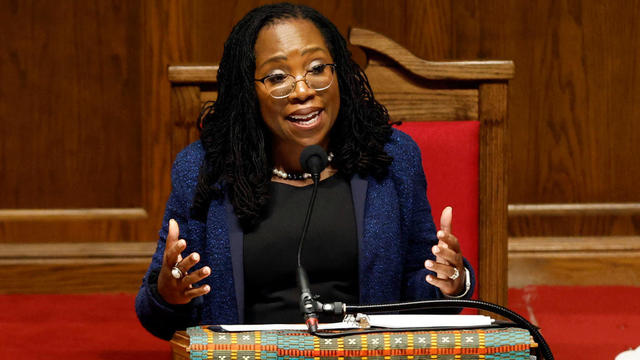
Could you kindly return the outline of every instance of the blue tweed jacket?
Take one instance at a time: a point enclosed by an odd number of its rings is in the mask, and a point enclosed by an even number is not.
[[[230,324],[243,322],[244,304],[242,233],[229,200],[214,200],[210,206],[206,224],[189,217],[189,211],[195,191],[199,169],[204,157],[204,151],[199,140],[185,148],[177,157],[172,170],[172,191],[168,200],[156,251],[136,299],[136,312],[143,326],[156,336],[169,339],[176,330],[199,324]],[[444,297],[439,289],[427,283],[424,279],[429,272],[424,267],[425,259],[434,259],[430,249],[437,243],[436,230],[426,196],[426,181],[422,167],[419,149],[411,137],[395,129],[386,150],[394,159],[387,177],[381,181],[353,176],[351,185],[359,244],[359,279],[361,304],[368,304],[440,298]],[[198,252],[202,257],[196,268],[209,265],[213,273],[202,282],[211,286],[210,293],[185,305],[171,305],[163,301],[155,289],[164,251],[169,221],[172,217],[179,223],[180,237],[186,240],[187,248],[183,254]],[[475,282],[471,267],[465,259],[465,265],[472,273],[472,290]],[[466,297],[473,295],[471,290]]]

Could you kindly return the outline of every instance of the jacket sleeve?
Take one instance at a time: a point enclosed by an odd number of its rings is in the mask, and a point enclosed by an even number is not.
[[[425,268],[424,263],[427,259],[435,260],[431,248],[439,242],[436,236],[436,228],[426,194],[427,184],[422,164],[421,154],[418,146],[408,135],[398,132],[399,142],[403,151],[399,152],[397,156],[401,157],[398,162],[403,169],[399,172],[402,176],[400,190],[404,205],[403,210],[404,227],[403,232],[406,237],[406,247],[404,266],[404,273],[403,296],[405,300],[421,300],[447,298],[440,289],[426,282],[426,275],[435,273]],[[464,297],[466,299],[472,296],[475,282],[473,269],[467,260],[463,259],[464,265],[469,271],[471,278],[471,288]]]
[[[142,325],[151,333],[160,338],[168,340],[174,335],[174,331],[199,324],[200,310],[202,301],[201,297],[197,297],[187,304],[183,305],[173,305],[166,302],[159,294],[157,290],[157,279],[162,265],[168,228],[169,219],[175,219],[180,227],[180,238],[187,238],[188,234],[186,235],[189,210],[191,201],[185,178],[189,174],[183,174],[188,168],[182,158],[181,153],[173,165],[171,176],[172,182],[172,190],[166,205],[165,212],[156,249],[147,272],[144,277],[135,302],[136,313]]]

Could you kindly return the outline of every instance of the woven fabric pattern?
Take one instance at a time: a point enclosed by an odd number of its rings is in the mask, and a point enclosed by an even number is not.
[[[360,358],[371,360],[411,360],[428,359],[451,360],[468,360],[477,359],[496,360],[500,359],[529,360],[530,353],[531,337],[527,330],[515,328],[437,331],[390,332],[370,334],[359,334],[329,339],[312,336],[305,332],[287,331],[216,332],[200,326],[187,329],[190,340],[189,352],[191,359],[238,360],[284,360],[312,360],[327,359],[346,360]]]

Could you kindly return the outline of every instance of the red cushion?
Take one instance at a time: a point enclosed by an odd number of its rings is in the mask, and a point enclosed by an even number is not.
[[[436,226],[440,229],[440,217],[443,209],[447,206],[453,206],[452,232],[459,240],[463,254],[476,270],[478,263],[478,161],[479,157],[478,142],[479,121],[448,121],[444,122],[426,121],[401,123],[397,128],[411,136],[421,149],[423,166],[427,180],[427,195],[432,208],[432,213]]]

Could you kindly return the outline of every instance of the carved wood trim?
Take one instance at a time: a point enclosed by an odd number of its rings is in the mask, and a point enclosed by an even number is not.
[[[387,37],[372,31],[358,28],[351,28],[349,35],[349,40],[351,44],[376,51],[385,54],[414,74],[432,80],[444,80],[448,79],[455,80],[505,80],[513,78],[515,70],[514,62],[509,61],[428,61],[417,57],[408,50]]]

